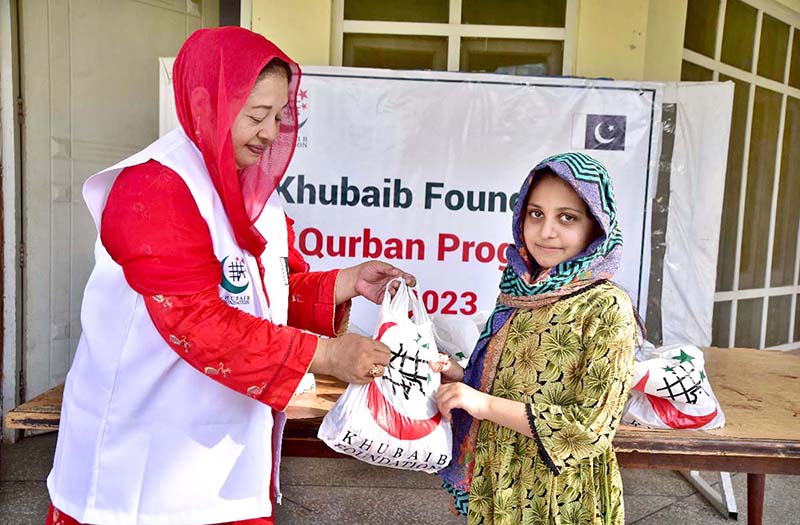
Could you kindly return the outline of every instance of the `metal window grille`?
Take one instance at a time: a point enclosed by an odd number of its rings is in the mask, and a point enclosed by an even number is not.
[[[748,94],[741,167],[739,174],[728,171],[728,177],[739,175],[738,199],[723,205],[738,207],[737,221],[721,225],[723,234],[736,235],[732,266],[732,287],[718,281],[714,302],[714,344],[721,346],[743,346],[744,341],[760,348],[787,350],[800,348],[798,300],[800,293],[800,223],[790,215],[777,213],[781,185],[783,150],[800,148],[800,134],[788,134],[786,127],[787,105],[800,102],[800,90],[794,80],[800,71],[791,71],[800,51],[798,36],[800,14],[772,0],[719,0],[717,7],[713,1],[690,0],[683,56],[683,79],[732,80],[743,82]],[[757,237],[765,232],[746,227],[745,217],[749,179],[755,176],[772,182],[771,190],[753,204],[769,209],[764,272],[743,266],[743,247],[765,242]],[[790,284],[773,285],[773,259],[777,253],[784,257],[783,246],[776,246],[776,229],[785,227],[795,241],[793,249],[793,276]],[[776,134],[763,131],[770,126],[760,126],[755,100],[759,97],[780,100]],[[774,148],[774,167],[771,173],[754,173],[750,166],[753,143],[758,147]],[[730,273],[730,261],[720,253],[717,271]],[[741,28],[754,14],[755,20],[752,36]],[[800,206],[800,194],[780,196],[793,202],[793,207]],[[776,39],[776,29],[781,30],[788,26],[787,40]],[[783,74],[776,75],[776,60],[783,65]],[[705,35],[690,34],[689,29],[707,31]],[[786,175],[795,178],[794,189],[800,173],[795,171]],[[751,272],[756,276],[747,275],[742,287],[742,271]],[[776,58],[775,49],[786,56]],[[783,320],[788,307],[788,324]],[[768,50],[762,49],[762,42],[766,42]],[[729,41],[724,40],[727,29]]]

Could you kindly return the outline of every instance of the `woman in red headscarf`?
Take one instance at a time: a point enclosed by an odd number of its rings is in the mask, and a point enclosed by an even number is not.
[[[389,349],[374,340],[344,332],[350,299],[360,294],[377,303],[390,280],[397,277],[414,278],[386,263],[373,261],[339,271],[312,272],[293,246],[293,232],[275,191],[291,159],[297,137],[296,95],[301,73],[299,66],[263,37],[237,27],[198,30],[189,37],[176,58],[172,76],[180,126],[140,152],[88,179],[83,194],[100,233],[95,248],[96,264],[85,291],[81,314],[83,333],[65,385],[58,444],[48,486],[52,502],[47,524],[157,524],[272,523],[273,505],[280,497],[277,479],[285,407],[306,372],[331,374],[347,382],[366,383],[382,373],[389,360]]]

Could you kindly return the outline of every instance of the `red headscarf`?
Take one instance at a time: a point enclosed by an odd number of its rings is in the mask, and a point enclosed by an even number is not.
[[[210,176],[221,200],[239,246],[256,256],[262,254],[266,242],[254,225],[266,202],[283,177],[294,152],[298,132],[296,98],[301,74],[299,66],[263,36],[239,27],[222,27],[195,31],[186,41],[177,55],[173,68],[173,85],[178,118],[184,131],[202,153]],[[277,139],[263,154],[257,164],[237,171],[230,128],[253,88],[260,72],[275,57],[287,63],[291,73],[288,92],[288,104],[283,114]]]

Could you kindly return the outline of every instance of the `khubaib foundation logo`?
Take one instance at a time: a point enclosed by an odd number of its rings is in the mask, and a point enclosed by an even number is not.
[[[251,295],[245,293],[250,286],[250,280],[245,261],[242,257],[238,256],[233,257],[227,256],[221,260],[222,270],[222,276],[220,285],[226,293],[222,293],[222,299],[232,306],[238,306],[249,305],[251,301]]]

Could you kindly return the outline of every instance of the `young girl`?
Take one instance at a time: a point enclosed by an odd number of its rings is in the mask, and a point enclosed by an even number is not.
[[[513,215],[513,245],[508,252],[509,263],[502,276],[498,301],[465,370],[451,360],[440,363],[445,383],[436,393],[441,413],[454,424],[453,464],[440,473],[459,513],[466,515],[468,524],[624,524],[621,477],[611,443],[628,393],[636,343],[636,318],[628,295],[609,281],[620,263],[622,241],[610,178],[602,164],[583,153],[568,153],[546,158],[524,180]]]

